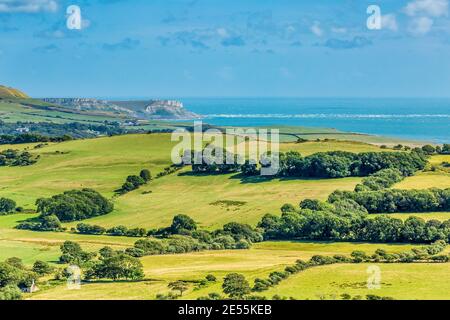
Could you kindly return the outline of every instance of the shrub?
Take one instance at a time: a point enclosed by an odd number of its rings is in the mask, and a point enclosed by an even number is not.
[[[106,229],[100,226],[94,225],[90,225],[82,223],[79,224],[78,223],[76,228],[79,233],[84,234],[100,235],[105,233],[106,231]]]
[[[10,199],[6,198],[0,198],[0,214],[3,213],[8,213],[13,212],[16,207],[16,202]]]
[[[59,218],[60,221],[67,222],[86,219],[110,213],[113,209],[113,204],[96,191],[91,189],[83,189],[81,190],[75,190],[67,191],[62,194],[56,195],[50,198],[41,198],[36,201],[37,211],[43,216],[47,216],[54,215]]]
[[[32,270],[32,271],[41,276],[47,275],[52,273],[53,272],[53,268],[46,262],[37,260],[33,265]]]

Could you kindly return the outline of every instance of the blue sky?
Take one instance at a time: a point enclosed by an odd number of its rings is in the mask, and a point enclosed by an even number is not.
[[[89,0],[79,1],[51,0],[0,0],[0,84],[17,87],[36,97],[52,96],[113,97],[291,96],[328,97],[450,97],[450,31],[449,0],[408,0],[404,1],[328,0],[295,1],[283,0]],[[82,30],[69,30],[66,26],[66,8],[70,5],[79,5],[83,19]],[[382,30],[370,30],[366,27],[367,7],[372,4],[379,5],[382,15]]]

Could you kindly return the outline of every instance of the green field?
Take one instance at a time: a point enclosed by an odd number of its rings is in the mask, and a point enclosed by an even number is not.
[[[146,276],[146,281],[136,282],[104,282],[88,283],[82,286],[81,290],[68,290],[64,284],[48,290],[44,290],[31,296],[34,299],[100,299],[104,298],[113,299],[154,299],[157,293],[168,293],[167,285],[170,281],[183,280],[190,281],[203,279],[206,274],[212,274],[219,278],[218,282],[200,290],[194,290],[193,284],[185,295],[186,299],[195,299],[200,296],[204,296],[211,292],[221,292],[220,285],[220,278],[231,272],[243,273],[251,283],[258,277],[266,277],[270,272],[283,270],[286,266],[294,264],[297,259],[308,259],[314,255],[319,254],[325,255],[346,254],[353,250],[362,250],[372,254],[376,249],[381,248],[391,252],[399,252],[411,249],[410,245],[394,245],[347,243],[275,242],[266,242],[254,245],[250,250],[213,251],[176,255],[153,256],[142,258]],[[289,278],[286,283],[290,282]]]
[[[318,267],[296,275],[267,292],[267,296],[271,297],[276,294],[282,296],[298,299],[340,299],[340,295],[346,293],[353,297],[359,295],[363,296],[370,294],[398,299],[412,299],[422,300],[449,299],[450,282],[446,280],[450,271],[450,264],[431,264],[421,263],[417,264],[378,264],[381,270],[381,289],[367,289],[367,268],[371,264],[347,264]]]
[[[450,212],[423,212],[419,213],[398,213],[388,214],[389,217],[392,217],[404,220],[412,216],[419,217],[425,220],[425,221],[432,220],[445,221],[450,219]],[[372,214],[371,217],[375,217],[381,215],[379,214]]]
[[[410,177],[409,177],[394,186],[395,188],[402,189],[418,189],[435,188],[439,188],[444,189],[450,187],[450,173],[440,172],[422,172]]]
[[[284,203],[297,203],[305,198],[313,198],[326,199],[329,194],[336,189],[351,190],[361,179],[352,178],[329,180],[288,180],[284,181],[261,179],[251,182],[243,181],[231,175],[203,176],[187,176],[171,175],[154,181],[140,189],[115,199],[116,210],[110,215],[94,219],[90,221],[107,226],[118,225],[153,227],[166,225],[176,213],[185,213],[191,215],[206,227],[215,227],[226,222],[238,219],[244,222],[254,223],[264,214],[270,212],[277,213]],[[27,167],[5,167],[0,170],[0,195],[15,199],[19,205],[28,208],[34,208],[34,203],[37,198],[46,197],[69,189],[87,187],[93,188],[109,197],[113,196],[115,190],[120,187],[128,175],[138,173],[141,168],[149,168],[155,174],[170,164],[170,152],[175,143],[171,142],[169,134],[153,134],[151,135],[128,135],[66,142],[54,144],[36,150],[29,146],[31,152],[41,157],[37,164]],[[370,145],[351,142],[340,142],[337,147],[333,143],[323,142],[311,142],[292,145],[306,155],[315,151],[344,150],[357,152],[382,150]],[[222,200],[240,201],[247,202],[243,206],[237,208],[219,206],[210,204]],[[153,193],[143,195],[147,190]],[[280,149],[286,148],[283,143]]]
[[[34,144],[9,146],[0,146],[0,150],[9,148],[26,149],[41,157],[36,164],[26,167],[0,167],[0,197],[13,198],[21,207],[34,210],[36,198],[50,196],[70,189],[93,188],[114,201],[115,209],[111,214],[83,221],[107,227],[121,225],[136,227],[155,228],[169,225],[174,215],[182,213],[193,217],[201,228],[215,229],[230,221],[244,222],[254,225],[266,213],[279,214],[281,206],[287,202],[297,206],[302,199],[311,198],[325,200],[335,189],[352,190],[361,178],[327,179],[271,179],[261,178],[243,179],[234,174],[223,175],[195,176],[187,174],[189,169],[155,180],[137,190],[116,198],[113,191],[121,186],[127,176],[148,168],[155,175],[171,164],[170,155],[173,145],[168,134],[136,134],[56,143],[34,150]],[[42,285],[42,290],[26,297],[34,299],[154,299],[157,293],[168,293],[167,283],[176,280],[200,280],[210,272],[219,278],[218,282],[195,291],[192,284],[184,298],[194,299],[212,292],[220,292],[221,278],[231,272],[243,273],[251,282],[257,277],[266,277],[270,272],[282,270],[299,259],[307,259],[316,254],[331,255],[339,253],[348,255],[356,249],[372,253],[380,247],[392,253],[412,249],[411,245],[309,242],[265,242],[254,245],[250,250],[209,251],[178,255],[151,256],[142,258],[147,280],[139,282],[118,282],[104,281],[84,284],[81,290],[73,291],[67,290],[64,284],[53,286]],[[263,294],[269,298],[275,295],[305,299],[332,298],[344,293],[355,295],[376,294],[398,298],[449,298],[450,289],[441,283],[449,271],[449,264],[382,264],[383,286],[378,292],[371,292],[361,284],[367,279],[366,265],[337,265],[315,268],[294,276]],[[21,257],[28,266],[38,259],[55,263],[60,255],[59,246],[66,240],[78,241],[86,251],[96,251],[105,246],[122,249],[132,246],[136,238],[82,235],[65,232],[35,232],[14,229],[14,225],[36,214],[17,214],[9,216],[0,216],[0,261],[13,256]],[[317,152],[340,150],[353,152],[384,151],[377,146],[359,142],[341,141],[314,141],[303,143],[280,143],[280,151],[296,150],[305,156]],[[446,188],[450,186],[450,177],[445,172],[420,172],[395,186],[399,188],[424,188],[435,187]],[[432,219],[446,220],[449,213],[393,214],[403,219],[411,215],[420,216],[427,220]],[[429,162],[439,164],[448,160],[447,156],[433,156]],[[241,205],[230,205],[231,201]],[[77,224],[69,223],[68,228]]]

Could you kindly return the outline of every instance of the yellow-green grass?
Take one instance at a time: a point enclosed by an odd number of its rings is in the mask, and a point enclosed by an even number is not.
[[[171,175],[154,181],[138,190],[115,199],[116,210],[109,215],[92,220],[109,226],[120,224],[135,226],[153,227],[166,225],[175,214],[182,213],[190,214],[206,227],[214,227],[223,223],[237,219],[253,224],[264,214],[270,212],[277,213],[284,203],[296,203],[305,198],[315,198],[324,199],[335,189],[351,190],[361,179],[355,178],[324,180],[260,180],[250,183],[246,183],[230,175],[204,176],[183,176]],[[97,190],[108,197],[112,197],[116,189],[120,187],[128,175],[137,173],[143,168],[148,168],[155,174],[171,164],[170,155],[175,143],[170,141],[170,134],[154,134],[150,135],[130,135],[73,141],[61,143],[52,143],[40,149],[34,149],[32,144],[26,145],[33,154],[40,155],[39,163],[26,167],[0,167],[0,195],[14,199],[21,207],[34,208],[34,203],[37,198],[50,196],[74,188],[90,187]],[[280,145],[282,150],[297,148],[305,155],[320,151],[345,150],[356,152],[382,150],[374,146],[351,142],[310,142],[303,144]],[[246,202],[243,206],[235,208],[209,204],[222,200]],[[21,146],[2,146],[2,148],[21,148]],[[141,193],[149,191],[153,192],[145,195]]]
[[[403,189],[416,189],[439,188],[450,188],[450,173],[440,170],[435,171],[430,171],[420,172],[414,175],[415,176],[408,177],[401,182],[395,185],[394,188]],[[439,165],[445,162],[450,162],[450,155],[436,155],[430,157],[428,161],[432,165]]]
[[[299,299],[339,299],[341,295],[345,293],[353,296],[360,295],[364,297],[369,294],[392,297],[396,299],[450,299],[450,283],[449,279],[450,263],[440,264],[416,263],[414,264],[376,264],[381,270],[381,284],[380,289],[367,289],[367,282],[368,277],[367,268],[374,264],[344,264],[316,267],[290,277],[288,280],[282,282],[277,286],[264,293],[265,296],[270,297],[277,295]]]
[[[143,227],[150,228],[161,227],[169,225],[174,215],[182,213],[190,216],[196,220],[202,228],[214,229],[228,222],[235,221],[255,225],[262,216],[267,213],[279,214],[281,206],[286,203],[298,204],[302,199],[311,198],[325,200],[334,189],[352,190],[361,178],[330,179],[314,180],[278,180],[257,179],[253,182],[245,182],[233,175],[194,176],[181,174],[168,176],[153,181],[149,184],[116,199],[114,212],[107,215],[86,220],[87,223],[97,224],[108,227],[122,224],[131,227]],[[240,205],[228,205],[219,201],[243,202]]]
[[[253,245],[251,250],[238,250],[208,251],[177,255],[151,256],[142,258],[146,277],[146,281],[138,282],[115,282],[106,281],[84,284],[80,290],[72,291],[62,285],[31,295],[30,298],[39,299],[155,299],[157,293],[167,294],[169,290],[166,285],[171,281],[180,280],[192,281],[204,279],[207,274],[214,274],[219,281],[199,290],[194,290],[193,284],[185,295],[186,299],[195,299],[200,296],[204,296],[211,292],[221,292],[221,283],[224,276],[229,273],[236,272],[244,274],[251,283],[258,277],[264,278],[274,271],[282,271],[286,266],[294,264],[296,260],[302,259],[306,260],[317,254],[329,255],[340,254],[349,254],[354,250],[362,250],[372,254],[376,249],[381,248],[391,252],[399,252],[411,249],[411,245],[397,245],[354,243],[268,242]]]
[[[397,219],[405,220],[410,217],[412,217],[412,216],[421,218],[426,221],[432,220],[445,221],[450,219],[450,212],[422,212],[420,213],[397,213],[387,214],[387,216],[394,218],[399,218]],[[371,214],[370,217],[374,218],[381,215],[382,214]]]
[[[79,140],[50,145],[40,149],[30,149],[30,152],[41,157],[35,165],[24,167],[0,167],[0,195],[12,198],[21,206],[32,209],[37,198],[50,196],[70,189],[87,187],[93,188],[109,197],[113,195],[114,191],[122,185],[128,175],[138,174],[141,169],[147,168],[156,174],[170,164],[170,152],[174,143],[170,142],[170,135],[166,134],[159,135],[127,135],[84,140]]]
[[[24,93],[21,91],[17,89],[8,87],[1,85],[0,86],[0,98],[28,98],[28,96]]]
[[[429,162],[434,165],[439,165],[443,163],[443,162],[447,162],[450,163],[450,155],[435,155],[430,157]]]
[[[81,244],[87,251],[96,251],[105,246],[110,246],[117,249],[122,249],[132,246],[136,239],[125,237],[117,237],[73,234],[72,233],[42,232],[37,232],[13,229],[19,222],[38,216],[35,214],[16,214],[7,216],[0,216],[0,261],[14,256],[23,259],[24,263],[31,264],[37,260],[43,260],[49,262],[55,262],[60,255],[59,247],[64,241],[69,240],[75,241]]]
[[[443,189],[450,188],[450,173],[441,172],[440,170],[435,172],[420,172],[415,174],[414,176],[408,177],[399,183],[398,182],[393,188],[400,189],[417,189],[438,188]]]
[[[368,152],[393,151],[389,149],[382,149],[375,145],[360,142],[350,141],[310,141],[312,142],[296,143],[280,143],[280,151],[286,152],[287,151],[298,151],[304,156],[310,155],[314,153],[320,152],[337,151],[346,151],[355,153]]]

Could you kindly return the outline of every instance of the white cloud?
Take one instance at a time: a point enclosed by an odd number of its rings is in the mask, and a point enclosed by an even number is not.
[[[398,31],[398,26],[396,18],[397,17],[393,14],[386,14],[388,15],[383,15],[381,18],[381,23],[382,29],[388,29],[394,31]]]
[[[448,4],[448,0],[416,0],[407,4],[403,11],[410,16],[422,16],[439,17],[448,15],[448,10],[449,6]]]
[[[0,12],[15,13],[35,13],[44,11],[49,12],[55,12],[58,8],[58,4],[56,0],[0,0]]]
[[[323,35],[323,31],[320,26],[320,23],[316,21],[311,27],[310,29],[312,33],[314,33],[316,36],[321,37]]]
[[[409,30],[412,34],[417,35],[424,35],[428,33],[431,29],[434,23],[435,22],[431,19],[427,17],[420,17],[418,18],[414,18],[411,22],[409,28]]]

